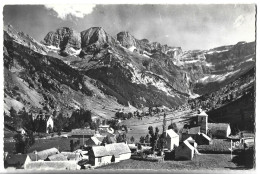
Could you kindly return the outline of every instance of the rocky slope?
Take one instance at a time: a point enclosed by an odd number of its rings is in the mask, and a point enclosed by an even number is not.
[[[190,99],[214,90],[213,86],[221,87],[244,73],[255,64],[255,56],[254,43],[238,43],[237,45],[221,47],[210,50],[200,50],[184,51],[179,47],[173,47],[150,41],[146,39],[139,40],[127,32],[119,32],[115,38],[106,33],[102,27],[93,27],[79,33],[69,28],[64,27],[48,33],[41,44],[36,41],[29,36],[16,31],[9,26],[4,29],[4,52],[5,74],[5,106],[7,113],[10,106],[32,108],[36,109],[61,110],[69,114],[75,108],[83,107],[92,111],[96,115],[110,118],[117,109],[123,108],[127,111],[148,106],[164,106],[171,108],[183,104]]]

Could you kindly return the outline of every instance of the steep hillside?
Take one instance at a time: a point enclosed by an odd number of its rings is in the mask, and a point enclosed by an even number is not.
[[[108,34],[102,27],[92,27],[79,33],[68,27],[59,28],[54,32],[48,32],[42,43],[36,41],[28,35],[18,32],[10,26],[5,26],[4,31],[4,67],[5,79],[5,109],[7,113],[11,106],[18,110],[24,107],[31,109],[59,110],[70,114],[73,109],[81,107],[92,110],[95,116],[112,117],[117,109],[125,108],[125,112],[144,107],[163,106],[173,108],[201,95],[210,93],[218,90],[229,84],[255,66],[255,42],[249,43],[241,42],[235,45],[219,47],[209,50],[200,50],[182,51],[181,47],[174,47],[165,45],[145,39],[138,40],[128,32],[121,32],[117,34],[116,39]]]
[[[5,111],[8,115],[10,107],[12,107],[18,111],[24,107],[29,110],[36,110],[43,109],[51,112],[55,110],[59,112],[62,111],[64,115],[69,114],[75,109],[80,108],[91,109],[94,116],[99,116],[109,118],[119,109],[125,108],[126,111],[130,111],[132,107],[125,107],[119,104],[114,97],[105,95],[104,93],[95,86],[95,80],[88,77],[79,71],[64,63],[64,61],[51,56],[41,54],[33,51],[28,47],[16,42],[7,32],[5,32],[4,43],[4,68],[5,96],[4,100],[5,106]]]
[[[222,122],[231,123],[231,126],[239,129],[246,130],[254,131],[255,106],[255,66],[239,77],[234,79],[234,80],[223,87],[211,93],[205,94],[195,99],[193,99],[188,102],[190,107],[193,109],[197,108],[201,108],[208,111],[209,119],[210,122]]]

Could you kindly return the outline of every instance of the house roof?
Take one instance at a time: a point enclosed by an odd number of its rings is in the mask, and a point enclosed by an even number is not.
[[[54,148],[49,148],[51,149],[47,149],[42,151],[37,152],[37,157],[38,161],[39,159],[44,160],[48,157],[55,154],[59,153],[58,149]],[[35,161],[32,159],[35,159],[35,153],[34,155],[33,153],[29,155],[32,160]]]
[[[205,134],[203,133],[198,133],[199,135],[203,137],[209,141],[211,141],[211,138]]]
[[[187,141],[189,140],[187,140],[183,141],[183,142],[189,149],[194,150],[194,147]]]
[[[47,158],[51,161],[67,161],[68,160],[67,157],[60,153],[58,154],[52,155]]]
[[[198,134],[200,131],[200,126],[196,126],[198,127],[192,127],[188,129],[183,129],[182,133],[193,134]]]
[[[101,141],[96,137],[93,136],[86,141],[86,145],[92,145],[93,142],[96,146],[97,145],[101,144]]]
[[[82,156],[82,154],[81,153],[69,152],[61,152],[62,155],[66,156],[68,160],[75,159],[81,158],[79,157]]]
[[[213,131],[220,130],[227,130],[230,125],[227,123],[208,123],[208,128]]]
[[[124,143],[115,143],[111,144],[106,144],[105,147],[108,151],[114,153],[118,153],[119,155],[129,153],[131,153],[131,151],[128,145]]]
[[[94,135],[95,134],[95,130],[87,129],[74,129],[71,131],[71,135]]]
[[[6,158],[6,161],[8,165],[17,165],[15,164],[20,163],[22,166],[26,160],[26,159],[28,155],[26,154],[8,154]]]
[[[92,149],[93,152],[95,157],[110,156],[110,154],[106,149],[104,146],[93,146]]]
[[[117,150],[115,145],[113,144],[106,144],[105,146],[106,150],[111,154],[109,155],[114,155],[116,157],[121,157],[118,155],[120,155],[118,150]]]
[[[197,116],[208,116],[205,111],[201,111],[198,115],[197,113]]]
[[[31,162],[26,165],[25,168],[25,169],[42,170],[67,170],[65,169],[76,170],[77,168],[77,162],[75,161],[34,161],[36,162]]]
[[[169,135],[169,137],[174,138],[174,137],[178,137],[180,136],[176,133],[175,132],[173,129],[168,129],[170,130],[166,130],[166,135]]]

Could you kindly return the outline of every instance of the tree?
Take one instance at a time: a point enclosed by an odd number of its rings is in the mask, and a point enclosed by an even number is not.
[[[152,148],[153,153],[154,153],[157,145],[158,137],[159,139],[159,133],[158,135],[159,131],[158,127],[155,128],[155,132],[154,133],[153,128],[154,127],[150,126],[148,128],[150,136],[151,136],[150,140]]]
[[[148,133],[145,138],[145,143],[150,143],[150,138]]]
[[[171,123],[168,127],[168,129],[173,129],[177,134],[179,131],[179,130],[176,124],[177,123]]]
[[[103,140],[101,144],[102,145],[104,146],[106,144],[112,144],[112,142],[110,138],[108,137],[110,136],[106,136]]]
[[[70,140],[70,149],[72,153],[74,150],[74,144],[73,140]]]
[[[135,140],[136,139],[132,136],[130,139],[130,140],[132,144]]]
[[[25,153],[25,144],[24,137],[20,134],[15,134],[17,135],[13,135],[15,136],[13,137],[15,141],[15,145],[16,153]]]
[[[141,136],[139,141],[140,143],[144,143],[145,142],[145,138],[142,136]]]
[[[15,118],[17,116],[17,112],[16,111],[12,106],[9,111],[10,112],[10,116],[11,118]]]

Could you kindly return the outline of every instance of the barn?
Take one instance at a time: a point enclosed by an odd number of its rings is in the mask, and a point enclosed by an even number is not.
[[[73,138],[90,138],[95,135],[95,130],[87,129],[73,129],[70,134],[70,137]]]
[[[119,161],[118,162],[122,160],[130,159],[131,155],[131,151],[128,145],[124,143],[114,143],[112,144],[106,144],[105,147],[110,154],[114,155],[115,160],[111,159],[112,163],[113,162]]]
[[[231,133],[231,129],[229,124],[227,123],[208,123],[208,127],[209,131],[213,137],[220,138],[227,138]]]
[[[47,150],[40,151],[36,153],[32,153],[28,154],[32,161],[35,161],[42,160],[42,161],[47,159],[48,157],[59,153],[58,149],[54,148],[49,148],[51,149],[45,149]]]
[[[175,160],[192,160],[194,155],[195,149],[188,141],[189,140],[184,140],[186,141],[182,141],[184,142],[180,144],[175,150]]]
[[[98,166],[106,164],[111,163],[111,160],[112,156],[110,152],[108,152],[104,146],[93,146],[91,150],[89,152],[89,160],[90,164],[94,166]]]
[[[168,150],[172,150],[174,149],[174,145],[177,146],[179,146],[179,135],[176,133],[175,133],[173,129],[168,129],[170,130],[166,130],[166,148],[168,148]]]
[[[61,152],[61,155],[62,153],[65,157],[66,155],[67,160],[72,161],[79,161],[83,159],[83,155],[81,153],[77,152]]]

